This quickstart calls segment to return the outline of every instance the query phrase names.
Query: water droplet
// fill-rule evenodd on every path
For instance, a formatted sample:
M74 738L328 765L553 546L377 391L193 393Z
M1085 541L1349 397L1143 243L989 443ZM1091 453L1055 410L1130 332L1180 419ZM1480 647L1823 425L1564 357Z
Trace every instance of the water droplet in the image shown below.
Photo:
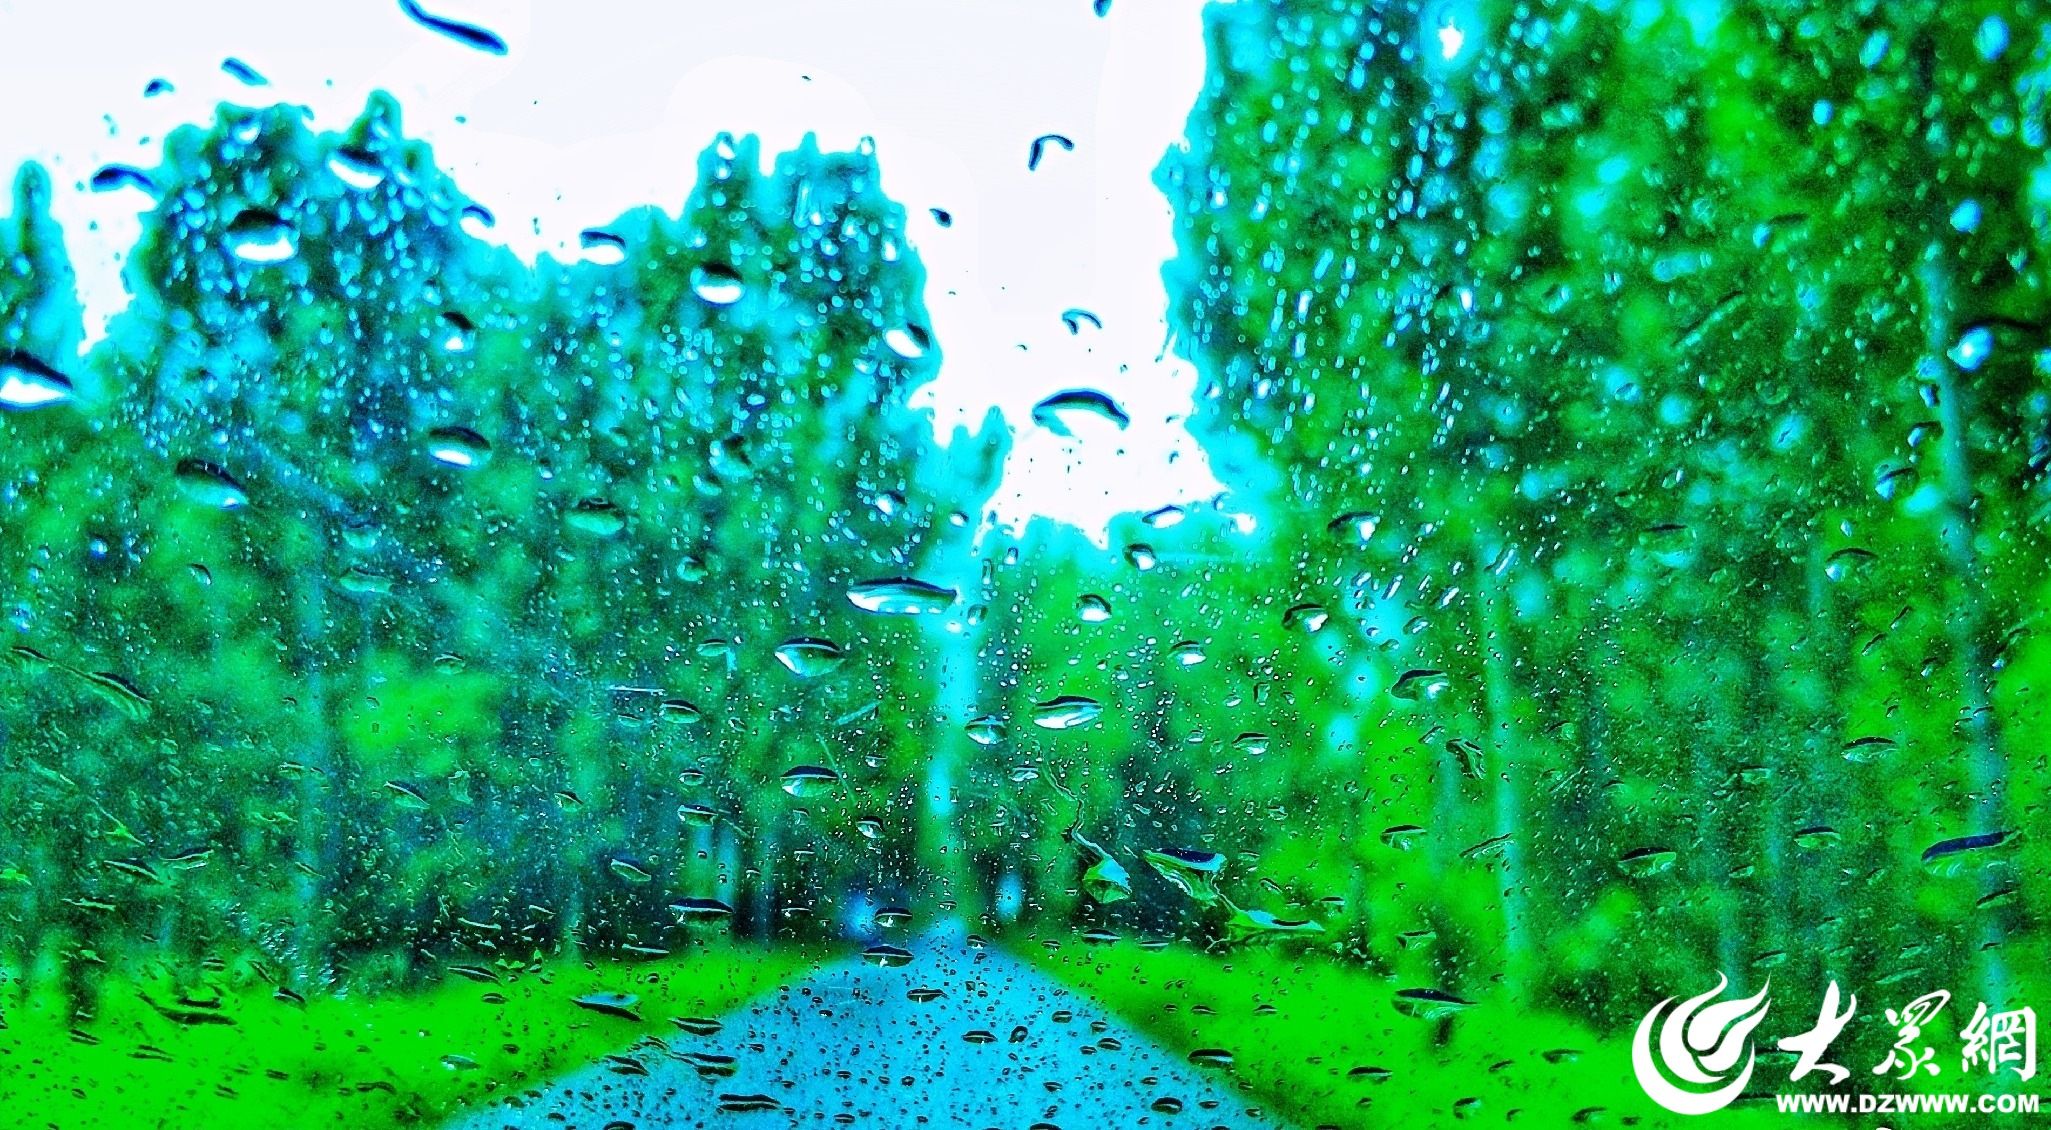
M1848 547L1834 552L1826 559L1825 574L1832 582L1841 582L1866 570L1878 558L1873 552L1861 547Z
M908 324L887 330L884 336L885 345L901 359L914 360L924 357L931 347L930 333L921 326Z
M1221 853L1197 849L1163 848L1142 851L1141 856L1156 873L1199 903L1207 905L1217 902L1221 896L1215 884L1227 861Z
M805 799L826 795L834 790L840 782L840 774L829 768L812 765L799 765L785 772L781 778L781 786L786 793L793 797Z
M976 744L987 747L1001 743L1008 735L1008 725L1002 717L994 714L984 714L970 720L965 726L966 733Z
M732 918L734 911L732 906L718 899L694 898L681 898L670 904L668 908L680 925L704 925L721 923Z
M792 673L804 678L816 678L830 673L839 667L846 658L845 653L838 645L828 640L809 637L796 637L779 644L774 652L776 658Z
M884 944L877 944L869 947L863 951L862 957L865 962L885 968L898 968L908 965L912 960L912 954L902 947Z
M587 498L577 502L566 512L564 520L568 528L579 533L603 539L609 539L622 533L626 526L626 514L620 507L608 500L599 498Z
M1400 824L1385 828L1379 837L1383 844L1397 850L1409 850L1424 833L1424 828L1413 824Z
M1985 326L1975 326L1967 329L1947 355L1962 371L1974 371L1982 366L1994 347L1994 338L1991 329Z
M1441 1020L1472 1007L1473 1002L1436 988L1414 988L1399 990L1395 995L1395 1005L1404 1015L1423 1020L1432 1021Z
M91 190L96 193L108 193L127 188L133 188L154 199L158 194L158 187L148 174L134 167L121 164L109 164L99 169L92 175L90 183Z
M1480 780L1485 776L1484 754L1480 744L1461 736L1447 740L1446 747L1449 753L1453 755L1463 775L1471 779Z
M943 613L959 597L956 591L913 578L897 577L862 582L851 587L847 594L848 600L858 608L868 612L886 615L915 615Z
M399 0L401 9L408 17L421 26L469 47L492 55L505 56L509 49L503 39L496 34L479 26L433 15L423 10L415 0Z
M1982 207L1976 200L1968 199L1958 204L1950 215L1950 222L1953 228L1961 233L1970 234L1977 231L1982 219Z
M1800 847L1811 850L1819 850L1834 846L1841 837L1835 828L1825 825L1812 825L1797 830L1793 837L1795 843Z
M26 353L0 351L0 406L14 411L43 407L69 400L74 396L74 385L68 377Z
M1101 623L1109 621L1113 614L1109 603L1101 596L1094 594L1085 594L1077 598L1075 606L1078 619L1086 623Z
M706 804L680 804L677 810L677 816L680 823L688 827L709 827L718 821L718 812Z
M604 229L592 228L580 231L578 239L585 261L602 266L616 265L625 261L627 250L627 242L623 237Z
M573 1003L578 1006L601 1014L638 1022L643 1018L638 1010L639 998L632 994L613 992L595 992L574 998Z
M228 224L226 246L231 254L242 261L257 264L272 264L292 259L296 254L296 234L277 214L266 209L252 208L241 212Z
M1077 388L1060 391L1042 400L1032 408L1032 418L1035 424L1055 434L1067 437L1075 436L1075 426L1086 421L1108 421L1121 431L1130 425L1130 416L1109 395L1094 389Z
M1894 739L1885 736L1869 735L1847 741L1840 752L1846 760L1861 764L1869 764L1883 759L1894 753L1899 747L1899 743Z
M638 885L651 882L654 877L652 872L639 861L627 856L613 856L608 862L609 869L625 882Z
M249 500L245 490L220 464L198 459L182 459L176 465L174 477L181 494L189 500L206 507L228 510L241 508L247 505Z
M1269 942L1288 937L1311 937L1322 935L1326 929L1321 923L1310 919L1285 919L1263 909L1241 909L1235 907L1223 926L1223 942L1229 946L1257 942ZM1407 937L1427 932L1412 931Z
M1107 854L1100 853L1093 864L1085 870L1081 880L1081 885L1086 895L1100 904L1110 904L1131 898L1132 885L1129 873L1123 865Z
M491 210L473 201L463 206L459 223L463 230L474 238L483 238L484 234L495 227L495 217Z
M467 316L457 311L448 311L441 314L439 345L443 351L451 353L468 353L474 348L476 335L475 326Z
M223 60L221 70L246 86L256 87L268 85L267 79L239 58L230 57Z
M745 289L742 279L734 268L720 263L704 263L694 268L691 277L692 292L701 300L713 306L727 306L739 302L744 295Z
M1062 135L1049 133L1035 138L1031 143L1029 151L1028 171L1036 171L1049 147L1057 147L1064 151L1073 151L1075 146L1072 140Z
M1632 850L1619 857L1617 864L1622 873L1633 878L1646 878L1665 873L1671 870L1678 858L1678 851L1664 847L1645 847Z
M1063 695L1035 705L1032 714L1034 725L1051 730L1067 730L1085 726L1095 721L1102 713L1102 704L1096 700L1081 696Z
M327 163L331 173L349 187L361 191L373 190L385 181L387 172L375 154L366 149L350 146L340 146L331 154Z
M1284 614L1283 623L1285 628L1309 634L1314 634L1322 630L1329 620L1329 612L1324 606L1314 603L1299 603L1286 610Z
M1983 869L2000 861L2005 855L1996 851L2010 844L2015 835L2004 830L1942 840L1930 846L1921 854L1921 861L1926 870L1938 876L1952 877Z
M2007 23L1998 15L1987 15L1975 31L1974 44L1983 59L1990 62L1998 60L2008 49L2010 42L2010 33Z
M398 780L388 780L383 787L392 801L399 808L412 811L425 811L431 806L425 795L419 787L409 782Z
M460 426L443 426L429 431L427 439L427 451L431 458L445 465L466 469L481 466L489 459L492 449L490 443L476 431Z
M1450 687L1450 680L1445 672L1435 669L1413 669L1404 672L1391 687L1390 692L1393 697L1406 701L1427 701L1435 699Z
M1876 493L1884 500L1892 501L1912 495L1920 484L1920 474L1912 464L1896 467L1883 467L1876 477L1875 486Z

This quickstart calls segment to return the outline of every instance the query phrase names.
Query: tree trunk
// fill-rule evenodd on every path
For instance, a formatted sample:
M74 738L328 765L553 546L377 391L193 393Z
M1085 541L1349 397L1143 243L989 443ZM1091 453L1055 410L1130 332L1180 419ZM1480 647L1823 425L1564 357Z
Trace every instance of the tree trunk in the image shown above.
M1517 656L1503 604L1506 598L1490 561L1490 548L1482 545L1476 559L1476 586L1474 600L1478 617L1479 659L1482 669L1489 766L1492 784L1494 827L1490 835L1509 835L1501 854L1501 910L1503 921L1506 986L1514 996L1524 987L1530 949L1528 934L1523 805L1522 788L1533 750L1521 721L1511 678Z
M1959 730L1966 746L1966 774L1971 806L1969 834L2004 830L2006 761L1993 708L1994 678L1986 645L1989 618L1977 545L1978 523L1971 455L1966 433L1971 408L1962 401L1965 391L1947 354L1955 334L1951 280L1943 262L1943 245L1933 243L1925 255L1921 273L1927 368L1937 388L1939 489L1942 499L1939 544L1959 584L1959 596L1945 620L1959 674L1962 712ZM1981 913L1977 943L1983 999L1991 1003L2007 1000L2008 979L2000 948L2006 933L1997 913ZM1991 894L2000 884L1995 874L1983 873L1981 895Z

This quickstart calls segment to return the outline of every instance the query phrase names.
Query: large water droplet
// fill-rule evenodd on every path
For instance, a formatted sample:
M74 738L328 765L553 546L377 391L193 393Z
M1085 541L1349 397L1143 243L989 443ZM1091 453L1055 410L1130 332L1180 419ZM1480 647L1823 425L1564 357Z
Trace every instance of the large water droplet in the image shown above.
M387 175L386 170L375 154L366 149L350 146L340 146L329 156L328 165L330 172L349 187L361 191L374 189L383 183Z
M198 505L225 510L237 509L246 506L249 500L245 489L220 464L198 459L182 459L176 466L174 477L181 494Z
M957 598L957 591L913 578L897 577L862 582L851 587L847 594L848 600L858 608L872 613L888 615L910 615L937 614L945 611Z
M1108 421L1121 431L1130 424L1130 416L1109 395L1094 389L1067 389L1039 401L1032 410L1032 418L1035 424L1060 436L1075 436L1078 423L1086 426L1089 421Z
M1095 721L1102 713L1102 704L1097 700L1081 696L1063 695L1035 705L1032 714L1034 725L1051 730L1067 730L1085 726Z
M845 659L845 652L836 644L828 640L810 637L795 637L778 645L774 652L776 658L791 672L803 678L813 678L825 675L838 668Z
M840 782L840 775L830 768L813 765L799 765L785 772L781 779L781 788L790 796L803 799L825 795L833 791Z
M976 744L984 746L993 746L1002 742L1008 736L1008 725L1002 717L994 714L984 714L970 720L965 726L966 733Z
M1428 701L1436 698L1450 687L1450 680L1445 672L1435 669L1413 669L1404 672L1391 687L1390 692L1393 697L1406 701Z
M474 49L488 54L502 56L509 50L504 40L496 34L479 26L434 15L425 11L415 0L400 0L400 7L407 16L421 26Z
M585 261L598 265L609 266L624 262L627 250L627 241L617 234L604 229L592 228L579 231L579 243Z
M565 524L573 531L597 538L612 538L623 532L626 526L626 513L609 499L589 498L578 501L565 513Z
M242 261L257 264L271 264L289 260L296 255L296 232L275 213L266 209L252 208L241 212L228 224L226 245L230 253Z
M0 353L0 407L15 410L38 408L70 400L74 394L74 386L69 378L28 354L10 351Z
M745 288L740 276L734 268L720 263L704 263L693 269L690 286L698 298L711 305L720 306L733 305L744 296Z
M1221 898L1215 882L1225 866L1225 857L1220 853L1196 849L1165 848L1142 851L1142 858L1157 874L1197 901L1206 905L1217 902Z
M446 465L465 469L480 466L490 457L491 444L476 431L460 426L444 426L429 431L427 439L427 451L431 458Z

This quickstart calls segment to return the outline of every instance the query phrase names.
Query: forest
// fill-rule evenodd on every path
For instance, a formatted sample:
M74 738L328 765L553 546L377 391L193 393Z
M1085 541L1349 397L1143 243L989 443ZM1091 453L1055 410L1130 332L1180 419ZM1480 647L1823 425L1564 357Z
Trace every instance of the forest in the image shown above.
M1808 1011L1835 979L1877 1013L1936 987L1991 1006L2050 1005L2041 836L2051 551L2051 351L2041 251L2051 244L2051 12L1994 2L1607 4L1485 0L1461 8L1491 34L1455 67L1438 7L1326 0L1239 0L1206 10L1211 69L1186 137L1157 167L1181 249L1164 267L1174 348L1201 374L1190 423L1227 492L1119 519L1105 541L1049 518L999 527L988 511L1015 428L1119 429L1120 389L1083 388L945 437L907 401L944 363L919 257L877 151L763 153L752 138L711 139L679 211L652 205L585 233L580 258L522 263L382 95L345 131L317 132L294 106L230 107L165 139L161 165L95 174L156 201L124 270L134 300L89 349L47 171L21 168L0 231L0 949L0 1041L75 1038L138 997L177 1028L210 983L299 1001L393 997L568 962L658 962L694 949L790 955L875 946L879 908L967 927L1087 984L1113 953L1163 944L1192 969L1277 968L1393 1002L1448 1072L1488 1066L1457 1026L1572 1023L1591 1040L1624 1040L1650 1004L1729 980ZM1320 1065L1293 1118L1354 1105L1343 1063ZM1842 1061L1864 1073L1895 1037L1875 1019Z

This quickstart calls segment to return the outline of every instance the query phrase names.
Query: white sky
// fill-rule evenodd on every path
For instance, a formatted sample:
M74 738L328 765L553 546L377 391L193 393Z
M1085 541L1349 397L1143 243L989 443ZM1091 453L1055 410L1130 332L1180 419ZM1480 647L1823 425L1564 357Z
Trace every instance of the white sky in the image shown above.
M674 213L694 180L696 156L720 130L761 135L766 156L790 148L809 130L830 150L875 138L885 191L908 208L911 237L929 272L927 302L946 361L929 395L942 436L997 404L1018 434L997 507L1005 522L1048 513L1098 535L1112 514L1216 494L1203 454L1183 429L1195 377L1179 358L1156 362L1166 333L1161 264L1174 253L1170 209L1150 181L1155 163L1180 136L1205 74L1200 0L1117 0L1102 20L1081 0L430 0L427 11L491 28L510 44L508 57L488 56L412 23L393 0L182 0L164 5L85 0L0 0L0 37L10 56L0 75L0 167L34 158L48 165L86 303L89 337L126 301L116 258L138 235L136 194L91 195L81 184L108 161L153 166L168 128L210 118L217 101L305 103L322 129L346 125L380 87L401 99L407 134L426 140L466 192L497 213L495 235L524 255L573 252L577 231L649 202ZM1064 387L1100 387L1132 415L1132 428L1063 439L1030 425L1030 405ZM1050 148L1037 173L1025 168L1031 139L1050 132L1074 139L1075 152ZM248 89L219 70L231 54L270 79L269 88ZM1071 337L1059 317L1070 306L1096 312L1105 328ZM161 76L177 91L145 101L145 83ZM935 205L954 213L954 227L940 230L926 211Z

